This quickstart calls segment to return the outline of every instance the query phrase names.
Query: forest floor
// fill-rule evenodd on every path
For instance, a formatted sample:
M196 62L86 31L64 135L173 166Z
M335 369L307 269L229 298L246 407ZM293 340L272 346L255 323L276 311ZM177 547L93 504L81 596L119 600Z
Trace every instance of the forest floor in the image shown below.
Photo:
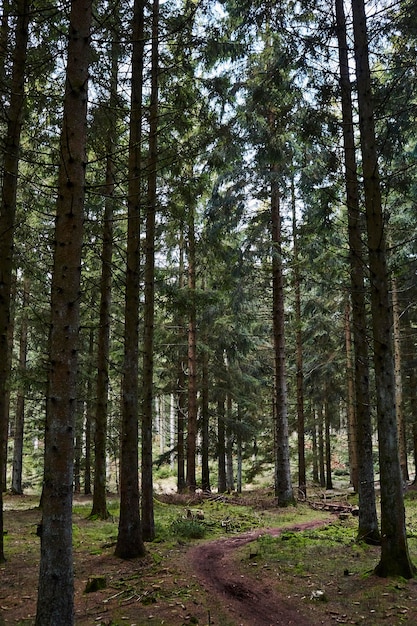
M76 497L74 514L75 618L76 625L183 626L194 623L203 626L243 626L361 624L368 626L417 625L417 580L380 579L368 572L378 563L379 551L377 547L360 548L352 541L346 543L337 532L351 534L356 522L352 520L340 521L336 515L308 509L306 505L298 506L294 513L275 509L272 498L256 498L256 515L248 524L238 523L238 513L233 508L234 524L229 513L225 517L227 522L214 539L182 539L169 536L147 545L147 555L143 559L123 561L113 556L118 519L101 522L87 518L92 501L85 497ZM0 624L34 624L39 558L39 539L35 533L41 514L32 496L5 496L4 518L7 562L1 566L0 607ZM183 500L177 501L172 494L160 507L180 518L185 509ZM222 506L190 502L204 512L206 521L218 519L217 512ZM96 576L104 581L104 588L89 593L85 592L87 582ZM335 529L331 543L315 535L322 527ZM417 543L413 538L409 547L413 560L417 563Z

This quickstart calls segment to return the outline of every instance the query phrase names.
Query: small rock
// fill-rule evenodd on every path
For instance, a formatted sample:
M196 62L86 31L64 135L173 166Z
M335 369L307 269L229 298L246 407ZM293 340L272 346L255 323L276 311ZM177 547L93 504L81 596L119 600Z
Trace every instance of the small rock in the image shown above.
M322 601L327 601L327 597L324 591L322 590L314 590L316 591L312 591L310 598L311 600Z

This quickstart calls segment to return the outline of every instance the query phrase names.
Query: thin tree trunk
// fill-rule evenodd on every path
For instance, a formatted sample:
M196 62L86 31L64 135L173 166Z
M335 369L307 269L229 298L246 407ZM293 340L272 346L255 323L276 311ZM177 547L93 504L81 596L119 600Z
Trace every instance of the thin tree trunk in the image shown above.
M9 371L8 375L9 377L12 370L13 350L15 326L16 294L17 284L17 276L15 271L12 271L11 283L10 306L10 321L8 329L8 334L7 341L8 347L7 362ZM4 443L3 452L3 478L2 482L3 486L3 492L7 491L7 473L8 451L8 440L10 420L10 409L11 389L9 384L6 390L6 394L4 402L5 409L4 430L3 439Z
M134 5L130 126L129 149L129 163L127 253L125 296L124 360L123 367L122 400L121 458L120 471L120 512L117 542L114 555L126 559L144 556L145 551L142 535L139 492L138 437L138 394L139 308L140 236L141 179L142 175L141 155L142 135L142 93L144 34L144 0L135 0Z
M380 539L375 498L372 441L372 425L369 383L369 364L364 272L364 248L362 241L361 213L359 203L359 194L353 119L352 90L350 79L345 15L343 1L336 0L337 33L339 48L339 62L342 106L346 193L348 212L348 228L353 332L355 380L356 451L358 463L359 525L358 530L358 538L370 543L378 543Z
M146 218L145 262L144 275L144 332L143 355L143 399L142 422L142 521L143 537L145 541L153 541L155 534L153 499L152 452L153 385L154 365L154 316L155 270L155 228L157 193L157 167L158 163L157 144L158 120L158 42L159 0L153 0L152 21L151 76L151 94L149 116L149 148L148 171L148 188Z
M324 442L323 419L323 407L320 405L317 412L318 416L317 424L318 434L318 451L319 473L319 483L321 487L325 487L326 483L325 474L325 457Z
M276 448L275 471L275 488L278 506L287 506L294 502L293 489L292 490L289 456L286 374L285 360L284 299L283 271L281 241L281 229L280 198L277 180L273 180L271 191L272 254L272 278L273 300L272 310L273 328L274 354L275 381L276 387L274 412L275 416L275 434ZM273 176L277 176L277 168L273 165L272 170Z
M302 331L301 308L301 297L300 276L298 246L298 240L296 214L296 204L294 178L292 176L291 183L292 226L293 239L294 290L295 306L296 344L296 382L297 404L297 438L298 460L298 486L300 493L305 498L307 494L306 481L305 438L304 396L303 387L303 344Z
M21 380L17 395L15 420L14 429L14 440L11 491L15 494L23 494L22 481L23 459L24 426L25 410L25 389L24 378L26 374L28 339L28 313L30 284L29 280L26 276L23 281L22 314L19 345L19 367Z
M96 402L94 424L94 477L93 500L91 515L102 519L108 519L109 513L107 508L106 487L106 454L107 438L108 404L109 370L108 366L110 346L110 316L111 306L113 238L113 218L114 166L111 154L114 146L114 137L110 131L109 137L106 174L106 195L104 215L100 286L99 325L97 344L97 368L96 391Z
M170 458L170 465L172 471L175 467L175 458L176 436L175 419L176 415L175 410L175 397L172 392L170 395L170 404L169 427L169 446L171 451Z
M91 446L92 420L91 416L93 412L93 375L92 371L94 354L94 331L91 327L89 331L88 348L88 370L86 388L86 405L84 429L85 435L85 454L84 461L85 465L84 472L84 495L91 495Z
M202 358L202 381L201 404L201 432L202 440L201 444L202 454L202 487L203 491L211 491L209 464L209 378L208 357L207 352L204 352Z
M406 432L406 422L403 407L402 365L401 350L400 306L399 308L398 287L396 278L392 278L391 282L392 290L393 326L394 354L395 393L397 421L400 464L404 483L409 480L407 457Z
M63 122L60 145L60 161L56 215L54 260L51 290L51 320L49 344L49 370L46 415L44 475L42 506L42 529L36 626L69 626L74 623L74 584L72 542L72 504L74 437L77 386L76 382L79 327L80 282L83 235L86 154L87 87L90 52L90 31L92 7L90 0L75 0L71 2Z
M182 352L182 345L184 338L184 320L181 313L178 318L179 350L177 369L177 445L177 489L179 493L183 493L186 487L185 474L185 414L186 408L184 359ZM179 251L179 271L178 288L180 292L184 287L184 244L182 230L180 234Z
M326 476L326 489L331 490L333 489L332 475L331 466L331 438L330 415L329 405L328 398L327 400L329 391L326 385L325 390L324 419L325 421L325 454Z
M7 392L7 387L10 371L10 353L11 297L14 235L20 142L23 115L24 99L24 83L27 49L30 4L29 0L19 0L16 5L17 15L15 45L14 49L10 96L10 103L7 114L7 130L3 150L3 175L0 210L0 353L2 357L0 361L0 562L4 562L3 523L3 492L5 488L5 472L7 452L7 442L9 398Z
M226 433L226 479L227 491L233 491L234 489L233 455L233 444L232 413L232 399L230 394L228 394L227 399Z
M217 436L218 440L217 444L218 464L218 493L224 493L227 491L226 470L226 456L225 433L225 404L224 397L218 398L217 406L218 414L217 418L218 428L217 427L218 432Z
M345 310L345 337L346 359L347 412L348 446L350 476L350 480L354 490L357 494L359 487L357 449L358 451L357 432L357 424L354 398L355 390L352 357L352 347L350 311L350 306L347 302Z
M311 412L310 418L312 425L312 474L313 482L319 484L319 462L318 455L317 432L317 421L315 417L315 412L310 408L310 414Z
M237 475L236 484L237 482L236 488L238 493L242 493L242 467L243 463L242 454L242 438L241 425L242 421L241 412L241 408L238 404L238 416L237 420L238 424L237 431L236 451L237 457Z
M197 430L197 368L196 319L195 294L196 284L196 266L194 209L190 208L188 236L188 285L190 296L190 308L188 330L188 408L187 441L186 451L187 457L187 471L186 482L188 490L195 491L196 487L196 452Z
M369 254L372 321L377 408L381 496L381 559L374 572L381 576L400 576L410 579L414 574L414 568L410 559L406 535L402 479L398 451L398 439L396 421L394 364L392 350L392 315L389 298L389 284L386 253L386 242L377 159L373 99L371 84L365 5L363 0L352 0L356 71L359 112L359 120L367 229L367 239Z
M178 365L178 380L177 403L177 485L178 493L183 493L186 487L185 474L185 434L186 412L186 386L184 367L184 363L182 359L180 359Z
M408 376L409 414L412 420L411 427L412 446L413 450L414 473L413 486L415 486L417 482L417 378L414 365L416 357L416 350L413 335L414 331L411 326L410 313L408 306L404 313L404 329L406 338L407 354L406 360Z
M73 490L75 494L79 494L81 491L81 467L82 445L82 440L84 416L85 402L81 397L81 393L77 390L77 397L78 395L75 422L74 451L74 469ZM79 383L79 372L77 378L77 383Z
M114 211L115 169L113 155L117 142L117 127L114 114L110 114L107 122L105 199L103 223L103 237L101 257L100 293L99 316L99 326L97 342L97 367L94 448L95 452L94 461L94 481L93 502L91 516L97 517L101 519L108 519L109 515L107 504L106 455L108 420L109 358L110 350L110 334L112 291L112 275ZM115 21L113 28L113 39L111 47L111 73L109 91L109 107L111 112L116 111L118 80L118 66L120 58L120 30L119 16L116 8Z

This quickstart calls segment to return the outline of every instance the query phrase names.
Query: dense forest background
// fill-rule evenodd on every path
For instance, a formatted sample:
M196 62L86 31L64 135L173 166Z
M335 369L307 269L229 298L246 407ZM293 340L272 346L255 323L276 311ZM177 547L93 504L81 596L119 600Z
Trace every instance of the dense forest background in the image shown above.
M356 443L369 437L376 443L378 390L386 387L371 357L367 373L358 375L358 347L377 353L373 257L366 180L377 179L381 210L380 239L390 300L389 323L402 480L413 478L417 446L416 329L416 62L417 20L414 0L365 2L370 84L361 109L361 77L351 4L310 1L256 2L156 1L152 2L94 2L87 60L89 68L84 144L81 253L78 295L67 299L68 311L80 308L71 352L78 355L70 405L74 422L73 489L95 495L95 515L106 516L106 489L119 490L123 460L140 456L144 536L152 539L152 482L155 476L174 475L177 490L240 490L264 472L284 505L294 496L286 477L288 467L301 495L312 480L330 489L336 472L347 472L356 490L363 456ZM76 160L70 142L84 133L72 128L64 96L68 87L68 25L77 2L3 1L0 35L1 135L0 151L2 199L0 219L1 405L3 487L18 494L27 489L41 489L44 478L45 417L56 360L52 356L54 320L68 314L54 304L54 294L64 293L67 280L52 289L59 254L65 247L57 234L57 205L73 185L67 166ZM369 381L370 428L357 421L359 375ZM367 119L372 119L375 133L364 141ZM378 477L378 456L376 444L371 459ZM375 151L376 162L369 161L368 148Z
M297 332L302 334L303 382L309 472L313 472L313 452L317 441L322 455L324 421L332 433L347 427L352 398L349 332L349 261L337 50L333 12L326 7L293 4L276 9L263 4L237 7L208 3L168 3L163 3L159 19L157 196L155 244L154 434L167 463L176 456L179 412L187 410L187 331L192 307L196 318L197 389L201 422L202 402L208 400L210 459L218 456L218 422L224 422L226 444L243 457L262 464L272 461L272 415L273 359L270 210L271 150L279 168L281 207L288 393L290 432L297 431ZM56 176L65 64L65 7L38 4L31 6L20 155L14 247L13 310L10 398L8 487L14 445L24 413L24 486L40 486L42 472L45 389L47 376L49 299L53 252ZM90 71L85 229L83 249L80 351L77 406L76 489L91 489L90 470L94 453L93 440L100 317L100 280L104 263L103 242L111 241L111 292L107 455L112 468L113 486L117 484L120 414L127 216L126 212L130 82L130 7L97 5L93 32L93 57ZM414 210L415 28L403 3L374 6L369 3L380 161L390 265L399 323L402 404L407 426L407 454L413 453L414 347L413 291L415 287ZM3 15L2 81L3 147L8 113L17 4L5 4ZM143 132L143 186L147 186L149 126L150 36L147 32L145 46ZM143 295L146 199L141 219L142 245L141 291ZM143 319L144 300L141 296L139 319ZM105 214L107 204L112 204L110 221ZM195 285L187 280L193 270ZM274 130L269 129L269 108Z

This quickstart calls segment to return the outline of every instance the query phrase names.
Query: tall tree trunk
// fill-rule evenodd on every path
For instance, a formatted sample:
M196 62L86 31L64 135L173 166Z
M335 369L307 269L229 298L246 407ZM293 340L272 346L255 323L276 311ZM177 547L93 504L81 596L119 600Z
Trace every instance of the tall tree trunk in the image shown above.
M391 281L392 291L393 325L394 357L395 394L398 434L399 452L400 464L404 483L409 479L407 459L406 430L406 422L403 407L402 367L401 348L400 308L399 303L397 279L393 277Z
M188 232L188 286L190 297L190 308L188 328L188 411L187 434L187 444L186 448L187 460L187 471L186 482L188 490L195 491L196 487L196 453L197 431L197 355L196 332L196 309L195 300L196 278L196 264L194 209L190 207L189 225Z
M355 387L356 440L358 463L359 518L358 537L370 543L379 542L380 537L377 518L374 483L371 406L369 384L369 364L365 294L364 265L364 253L362 241L361 213L359 203L359 194L353 119L352 92L349 74L349 65L345 18L343 0L336 0L336 12L342 106L346 193L348 212L348 227L353 332L354 353Z
M350 480L354 490L357 494L359 486L357 450L358 452L357 431L357 425L354 396L355 392L352 357L351 319L349 302L345 308L345 337L346 359L347 410L348 449L349 458Z
M409 414L411 417L411 432L413 453L414 473L413 486L417 485L417 378L414 364L417 356L416 353L416 349L413 336L414 332L411 325L410 312L408 306L404 312L404 333L406 338L407 354L406 365L409 378L408 382L409 396Z
M218 440L217 443L218 465L218 493L224 493L227 491L226 470L226 456L225 433L225 401L223 396L218 399L217 406L218 415L217 417L218 431L217 436Z
M325 454L326 476L326 489L330 490L334 489L333 488L331 465L331 438L330 415L329 404L328 397L329 391L326 384L325 389L324 418L325 422Z
M325 476L325 450L324 448L323 409L322 405L319 405L317 412L317 426L318 434L317 438L318 448L318 454L319 476L319 483L321 487L325 487L326 483Z
M13 348L14 343L15 325L16 294L17 286L17 276L16 271L12 271L10 301L10 322L8 327L7 336L8 353L6 357L8 369L8 378L12 370ZM6 396L4 400L5 413L4 414L4 418L3 455L3 469L2 467L3 476L2 483L4 493L7 489L7 472L8 450L8 439L10 419L10 408L11 390L10 385L7 385L6 392Z
M109 140L106 173L106 195L104 215L100 286L99 325L97 344L97 362L96 401L94 425L94 477L93 500L91 515L106 520L109 516L106 495L106 454L107 438L108 404L109 371L108 367L110 344L110 313L111 307L113 236L113 218L114 166L111 154L114 144L113 137Z
M84 461L85 465L84 472L84 495L91 495L91 446L92 424L93 402L93 376L92 372L94 353L94 331L92 326L89 331L88 346L88 370L86 388L86 405L84 429L85 435L85 454Z
M319 463L318 454L317 431L317 426L315 412L310 404L309 410L310 416L310 421L312 425L311 432L312 430L312 474L313 482L319 484Z
M243 463L242 452L242 439L241 422L242 424L241 408L238 404L238 416L237 421L238 425L237 430L237 447L236 451L237 457L237 475L236 484L237 482L236 488L238 493L242 493L242 467Z
M44 475L42 506L42 529L36 626L69 626L74 623L74 607L73 602L74 584L72 544L72 505L74 438L76 399L77 350L78 346L81 260L83 237L86 155L86 130L88 71L90 52L90 31L92 7L90 0L72 0L70 15L63 122L60 145L60 161L56 215L54 260L51 289L51 319L49 345L49 370L46 415Z
M179 350L177 369L177 462L177 487L178 493L183 493L186 487L185 474L185 416L186 412L185 379L185 359L182 353L183 335L185 327L183 315L181 313L178 318ZM182 231L180 232L179 253L179 270L178 289L181 291L184 287L184 244Z
M278 182L275 178L272 180L271 197L272 249L272 278L273 300L272 310L273 328L274 354L275 381L276 387L274 412L275 416L275 435L276 447L275 470L275 488L278 506L287 506L294 501L290 470L289 455L287 400L285 357L284 306L283 266L282 261L281 234L280 196L278 186ZM272 166L272 176L277 177L277 168Z
M3 492L5 488L5 476L9 397L7 393L7 388L10 370L9 347L11 316L11 294L13 259L13 251L18 173L19 155L24 102L24 83L27 49L29 16L30 4L29 0L19 0L16 4L17 16L10 95L10 103L7 114L7 130L3 148L3 176L1 193L0 216L0 353L2 357L0 361L0 562L4 562L3 525Z
M122 398L121 457L120 472L120 512L117 542L114 554L121 558L132 558L144 556L145 550L142 535L139 493L138 438L139 431L138 424L138 369L139 327L140 241L141 185L142 171L141 156L142 134L142 90L144 39L144 0L134 0L131 96L129 151L129 164L127 253L125 296L124 362L123 367Z
M186 487L185 472L185 434L186 412L186 384L184 368L184 363L182 359L180 359L178 365L178 381L177 404L177 487L178 493L183 493Z
M232 399L230 393L228 393L227 400L226 430L226 479L227 491L233 491L234 489L233 455L233 438L232 419L233 421L232 412Z
M296 204L294 178L292 176L291 183L292 228L293 236L293 254L294 276L295 315L296 333L296 383L297 405L297 438L298 460L298 486L300 493L305 498L307 493L306 484L305 436L304 398L303 385L303 344L302 331L301 308L301 294L298 243L297 223L296 216Z
M77 389L77 404L75 418L74 445L74 457L73 490L75 494L79 494L81 491L81 468L82 446L83 429L85 406L85 402L79 389ZM77 383L80 383L79 371L77 377Z
M158 44L159 0L153 0L152 21L151 70L151 86L149 120L148 192L147 199L144 282L144 332L143 355L143 399L142 422L142 523L143 537L145 541L153 541L155 534L153 499L152 436L154 355L154 304L155 282L155 228L157 193L157 166L158 162L157 145L158 119L158 73L159 69Z
M364 0L352 0L356 71L359 112L360 139L361 145L370 272L372 322L377 408L381 496L381 559L374 572L381 576L401 576L405 578L411 578L415 572L409 554L405 528L405 516L401 470L399 461L395 403L395 389L394 366L392 350L392 318L389 297L389 284L386 254L386 241L377 158L374 116L373 95L371 85L366 17Z
M115 168L113 156L117 142L117 126L114 114L110 114L106 126L107 137L106 142L106 169L102 251L101 252L100 298L99 311L99 325L97 343L97 365L94 445L95 454L94 459L94 479L93 502L91 516L97 517L101 519L108 519L109 515L106 495L106 457L108 418L109 363L110 343L110 334L112 291L112 274L114 215ZM115 20L112 35L113 39L111 47L111 71L109 91L109 107L111 112L116 111L118 82L118 68L120 57L120 27L118 9L116 9Z
M14 440L11 491L15 494L23 494L22 481L23 457L24 428L25 408L25 388L24 379L26 372L28 341L28 309L29 303L30 283L28 278L24 276L23 285L22 310L22 316L20 328L19 353L19 367L21 379L17 395L15 420L14 429Z
M210 481L209 458L209 377L208 356L206 350L202 357L202 379L201 402L201 435L202 439L201 443L202 459L202 487L203 491L210 491L211 489Z

